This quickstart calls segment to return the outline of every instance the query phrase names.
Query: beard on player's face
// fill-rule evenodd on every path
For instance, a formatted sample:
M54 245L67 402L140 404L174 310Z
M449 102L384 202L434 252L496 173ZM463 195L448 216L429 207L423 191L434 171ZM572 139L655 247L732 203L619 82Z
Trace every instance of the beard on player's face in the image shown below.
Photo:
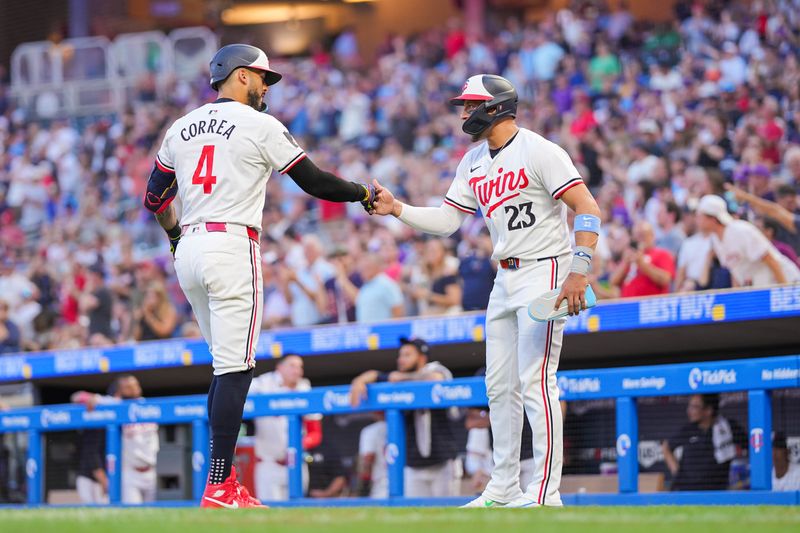
M247 105L248 105L258 111L261 111L262 107L263 99L261 91L249 86L247 94Z

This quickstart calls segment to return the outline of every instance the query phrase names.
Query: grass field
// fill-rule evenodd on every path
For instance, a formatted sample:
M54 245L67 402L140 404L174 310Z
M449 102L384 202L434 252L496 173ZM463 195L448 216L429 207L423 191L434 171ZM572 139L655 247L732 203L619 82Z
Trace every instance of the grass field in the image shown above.
M183 508L169 509L46 509L0 510L0 530L4 533L43 533L48 532L67 533L102 532L125 533L154 533L159 532L182 533L226 532L295 533L447 533L507 533L521 531L533 533L571 533L576 532L607 533L732 533L736 532L761 533L800 531L800 508L784 507L715 507L662 506L658 507L578 507L559 509L506 510L463 510L448 508L308 508L230 511Z

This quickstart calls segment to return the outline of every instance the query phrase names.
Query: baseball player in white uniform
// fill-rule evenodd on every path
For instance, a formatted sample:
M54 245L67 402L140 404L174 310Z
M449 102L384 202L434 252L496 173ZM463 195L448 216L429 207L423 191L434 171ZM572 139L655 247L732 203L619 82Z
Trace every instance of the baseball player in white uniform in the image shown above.
M255 477L256 496L262 500L280 501L288 499L288 421L286 416L271 416L255 418L255 452L256 456ZM297 355L289 354L284 356L278 361L275 371L263 374L253 379L250 388L250 394L263 394L289 392L303 392L311 390L310 381L303 377L303 360ZM322 435L322 417L319 413L303 416L304 427L303 450L313 449L321 443ZM306 463L302 461L303 471L303 492L306 492L309 478Z
M135 423L122 425L121 490L122 504L138 504L155 501L156 497L157 479L156 465L160 444L157 423ZM73 395L73 402L85 404L88 409L92 409L97 405L117 403L121 400L134 400L142 398L142 390L138 379L132 375L122 375L114 383L111 391L113 396L105 396L81 391Z
M466 507L508 507L562 506L559 490L562 465L562 420L556 376L566 318L536 323L528 317L527 306L537 297L560 286L556 309L566 298L570 315L579 313L586 305L587 276L600 229L599 208L564 149L515 123L517 94L510 81L498 76L483 74L470 77L457 97L450 102L462 107L463 131L480 143L465 155L441 207L414 207L395 200L391 192L374 181L378 193L373 212L384 215L391 214L418 230L444 236L454 233L466 216L482 211L494 245L492 258L500 264L488 306L486 318L486 381L494 443L494 469L485 491ZM523 408L532 427L535 474L524 493L520 488L520 450ZM575 232L576 248L573 253L567 221L567 206L576 211Z
M345 181L316 167L281 123L265 112L263 99L271 85L281 80L281 75L271 69L265 52L250 45L234 44L220 48L210 63L211 87L219 92L219 98L180 117L166 132L149 179L144 203L168 234L180 285L191 305L212 355L214 374L207 401L211 434L211 454L209 480L200 506L237 508L261 505L237 481L232 462L246 396L250 385L263 308L260 244L261 225L267 181L274 170L288 175L306 192L318 198L338 202L361 202L367 209L374 196L374 187ZM178 195L182 206L181 221L171 201Z

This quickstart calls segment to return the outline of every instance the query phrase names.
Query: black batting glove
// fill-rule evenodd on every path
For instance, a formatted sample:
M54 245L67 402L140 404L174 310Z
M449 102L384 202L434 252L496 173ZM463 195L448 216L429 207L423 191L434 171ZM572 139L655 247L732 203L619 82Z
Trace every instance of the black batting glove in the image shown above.
M374 211L374 207L373 204L375 200L376 196L376 188L372 185L361 183L356 184L363 189L364 195L360 202L365 211L371 215Z
M166 231L169 239L170 245L170 250L173 256L174 257L179 242L182 234L182 229L179 223L171 229Z

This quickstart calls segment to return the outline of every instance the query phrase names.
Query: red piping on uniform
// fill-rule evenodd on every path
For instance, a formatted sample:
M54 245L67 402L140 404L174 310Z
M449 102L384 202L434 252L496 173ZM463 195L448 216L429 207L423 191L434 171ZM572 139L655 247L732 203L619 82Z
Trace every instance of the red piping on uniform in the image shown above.
M155 162L156 165L162 172L174 174L176 172L172 169L170 169L160 163L158 159L156 159Z
M295 165L307 157L307 153L304 153L293 162L285 169L281 172L281 174L285 174L289 172Z
M554 196L554 199L559 199L566 192L572 188L584 182L583 181L582 179L577 179L577 180L570 184Z
M458 210L468 214L474 214L474 212L463 208L445 199L443 202L445 204L455 208Z
M254 308L253 315L250 326L250 335L249 337L250 341L248 345L248 357L247 362L249 368L254 354L252 350L254 340L256 336L256 332L258 313L258 269L256 261L257 250L254 250L255 246L254 242L251 240L251 246L252 252L251 257L253 270Z
M546 494L543 494L548 477L548 459L551 453L551 443L550 420L549 414L550 408L549 395L546 393L547 371L552 342L553 322L547 322L547 343L544 356L544 360L542 365L541 386L546 424L546 441L547 443L543 466L543 477L540 486L537 502L543 506ZM551 274L550 289L554 289L555 263L555 259L551 258Z

